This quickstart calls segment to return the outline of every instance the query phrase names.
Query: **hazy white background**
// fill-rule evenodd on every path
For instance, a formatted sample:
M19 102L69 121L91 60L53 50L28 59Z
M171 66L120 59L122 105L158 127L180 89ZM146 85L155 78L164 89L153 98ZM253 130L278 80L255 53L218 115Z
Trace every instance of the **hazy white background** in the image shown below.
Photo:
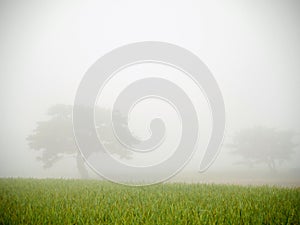
M43 170L41 163L36 160L37 152L29 149L25 138L32 133L37 121L48 119L45 114L49 106L57 103L72 104L79 83L86 70L100 57L113 49L132 42L152 40L169 42L183 47L195 53L209 68L215 77L223 93L227 116L227 127L225 142L238 130L258 125L283 129L293 129L300 133L300 13L300 1L240 1L236 0L226 1L157 1L132 0L90 1L1 1L0 6L0 161L0 176L53 177L78 177L74 159L65 159L50 169ZM233 176L237 170L259 175L264 166L254 169L233 165L236 160L227 148L223 147L217 160L207 173L215 172L224 176ZM289 163L284 164L279 168L299 181L300 177L294 171L300 171L300 148ZM196 174L198 167L201 153L197 153L185 170L201 178L202 174Z

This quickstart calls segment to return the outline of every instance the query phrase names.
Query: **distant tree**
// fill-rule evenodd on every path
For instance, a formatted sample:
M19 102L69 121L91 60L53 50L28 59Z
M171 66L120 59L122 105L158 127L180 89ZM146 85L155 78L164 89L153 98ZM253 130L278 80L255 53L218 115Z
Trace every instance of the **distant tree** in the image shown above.
M41 152L42 153L38 160L42 161L44 168L50 168L55 163L61 159L67 157L75 157L79 174L84 178L88 177L88 173L83 159L76 145L73 132L72 119L72 106L70 105L57 104L49 108L47 115L51 118L47 120L38 122L33 134L29 135L27 139L30 148ZM97 108L95 113L100 113L101 117L97 120L98 127L97 130L99 135L100 135L104 145L113 153L117 154L122 158L130 158L130 155L121 147L116 142L105 130L106 122L109 115L109 111L102 108ZM121 129L127 125L126 121L122 115L118 114L118 119L117 123ZM125 133L127 130L123 129Z
M257 127L242 130L234 135L232 142L227 146L234 149L233 153L242 156L244 160L238 163L245 164L252 166L255 164L265 164L269 167L271 171L276 171L277 164L289 160L294 151L293 149L297 146L292 139L296 136L295 132L289 130L287 131L278 130L273 128Z

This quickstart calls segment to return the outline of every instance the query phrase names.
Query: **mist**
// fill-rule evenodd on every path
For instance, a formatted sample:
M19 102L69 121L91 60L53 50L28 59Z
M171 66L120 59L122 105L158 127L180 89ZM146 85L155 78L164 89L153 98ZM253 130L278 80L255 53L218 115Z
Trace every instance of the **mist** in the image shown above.
M129 67L120 72L107 84L97 102L97 107L109 110L120 91L132 82L147 76L162 77L182 86L191 99L199 117L199 141L195 154L182 171L170 181L257 184L300 185L300 71L299 67L300 57L300 4L296 1L239 1L235 0L219 2L215 1L114 1L54 1L43 3L36 1L19 2L15 1L0 1L0 8L0 94L1 101L0 134L0 177L69 178L80 178L82 174L78 165L76 151L71 151L47 167L41 158L43 150L36 150L29 146L28 136L33 135L40 121L49 121L57 113L49 114L51 107L58 105L69 106L67 124L71 123L71 109L74 103L76 92L84 75L95 61L115 48L134 42L147 41L160 41L174 44L189 50L199 57L210 70L218 84L223 96L226 110L226 128L223 143L219 154L215 161L207 171L199 173L199 166L209 139L212 125L209 106L206 101L205 94L180 72L161 65L148 64ZM173 108L169 105L156 99L143 101L132 109L128 124L131 131L142 141L152 136L148 128L151 118L160 117L165 123L167 136L164 144L159 147L156 152L144 157L137 153L113 154L116 159L131 165L150 165L170 156L180 136L180 119ZM239 133L249 129L254 136L251 143L260 151L259 155L267 154L264 141L277 139L263 139L259 141L257 137L274 135L289 143L286 147L286 154L281 152L273 171L271 164L259 158L244 162L243 155L234 153ZM83 162L80 162L87 172L82 172L92 178L100 177ZM111 140L113 134L107 137L98 132L99 138ZM122 148L111 147L118 152L127 150ZM69 135L70 126L64 135Z

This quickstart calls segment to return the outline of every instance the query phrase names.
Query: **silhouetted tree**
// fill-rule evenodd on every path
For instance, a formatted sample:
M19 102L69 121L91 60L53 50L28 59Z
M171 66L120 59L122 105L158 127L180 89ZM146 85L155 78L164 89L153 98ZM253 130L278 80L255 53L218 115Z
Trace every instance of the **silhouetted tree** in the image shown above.
M226 146L236 149L232 152L239 155L244 158L240 163L244 164L248 164L250 166L261 163L267 164L271 171L276 171L277 163L281 163L289 160L291 156L294 151L292 150L298 145L293 142L293 140L295 133L289 130L287 131L278 130L273 128L257 127L242 130L234 135L233 138L232 143Z
M81 177L86 178L88 175L84 161L76 145L73 132L72 119L72 106L70 105L57 104L51 107L48 111L49 120L38 122L36 128L33 133L27 137L28 145L33 149L41 152L42 153L38 160L41 160L44 168L48 168L61 159L69 156L76 157L77 167ZM128 151L122 151L124 150L109 133L105 131L107 120L109 116L109 111L102 108L96 108L96 112L99 116L96 122L98 126L97 131L103 143L110 151L112 153L118 154L122 158L130 158ZM127 122L121 114L118 114L116 123L121 129L127 125Z

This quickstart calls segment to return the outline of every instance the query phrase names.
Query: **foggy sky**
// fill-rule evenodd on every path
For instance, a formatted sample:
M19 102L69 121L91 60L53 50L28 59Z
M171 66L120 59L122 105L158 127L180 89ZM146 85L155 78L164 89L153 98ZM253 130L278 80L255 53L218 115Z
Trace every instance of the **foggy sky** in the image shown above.
M126 1L115 0L109 1L48 1L44 4L40 1L2 1L0 3L0 98L1 102L0 111L0 176L51 177L77 177L77 172L73 159L65 159L50 169L45 171L36 159L37 153L29 148L25 139L35 128L36 122L47 119L46 112L50 106L59 103L72 105L79 82L89 67L100 57L113 49L129 43L141 41L162 41L176 44L193 52L207 65L217 81L223 94L226 110L226 132L224 142L229 141L231 136L241 129L259 125L284 129L293 129L300 133L300 43L300 5L298 1L198 1L194 0L182 1ZM234 158L224 146L210 171L233 171L237 168L247 171L246 167L233 166ZM300 167L300 147L290 162L281 167L288 171ZM202 152L198 152L185 169L197 172ZM147 136L147 132L139 129L132 127L143 136ZM210 129L205 119L203 129ZM114 90L122 84L115 84ZM300 142L300 137L295 141Z

